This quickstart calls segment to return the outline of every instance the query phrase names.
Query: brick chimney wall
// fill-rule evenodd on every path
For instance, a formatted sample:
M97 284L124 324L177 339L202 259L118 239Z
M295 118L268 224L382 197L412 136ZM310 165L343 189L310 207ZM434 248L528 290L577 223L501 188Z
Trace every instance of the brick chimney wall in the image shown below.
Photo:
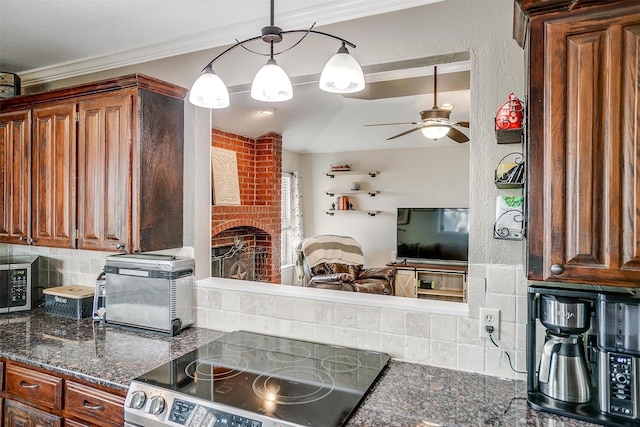
M236 151L240 191L241 206L222 206L212 205L211 215L212 239L212 248L232 245L235 238L239 238L250 246L257 246L266 250L267 255L258 275L265 278L267 282L280 283L281 200L282 142L282 136L273 132L256 139L249 138L212 128L212 147Z

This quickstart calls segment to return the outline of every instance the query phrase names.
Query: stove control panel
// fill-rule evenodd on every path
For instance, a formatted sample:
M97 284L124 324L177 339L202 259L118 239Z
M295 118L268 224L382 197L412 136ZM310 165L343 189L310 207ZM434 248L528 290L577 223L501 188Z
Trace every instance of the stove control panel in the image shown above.
M234 408L214 402L205 400L186 394L134 381L131 385L125 401L124 419L127 426L166 427L303 427L298 425L251 412Z
M207 427L213 427L218 421L219 425L238 427L262 427L262 422L248 418L205 407L195 403L179 399L175 399L169 414L169 421L188 427L198 426Z

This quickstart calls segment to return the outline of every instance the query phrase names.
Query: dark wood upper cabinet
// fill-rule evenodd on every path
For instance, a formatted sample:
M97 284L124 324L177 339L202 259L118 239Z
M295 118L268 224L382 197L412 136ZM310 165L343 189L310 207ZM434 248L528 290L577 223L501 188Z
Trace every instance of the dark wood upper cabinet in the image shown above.
M528 278L533 280L630 286L640 286L640 130L639 123L640 111L640 4L636 1L617 1L572 10L530 16L528 48L529 81L527 147L528 184L527 193L528 222L527 233L528 259Z
M8 113L0 114L0 235L0 239L7 243L20 243L26 240L29 234L31 217L30 213L31 183L31 112L27 110L22 110Z
M129 172L132 168L131 159L132 143L131 139L132 97L128 94L96 97L79 102L78 141L78 194L78 214L79 218L78 249L86 249L107 250L121 243L127 248L131 248L131 239L127 232L131 226L131 176Z
M183 190L184 98L186 89L138 74L37 94L10 98L0 101L0 171L5 179L0 186L0 220L0 242L33 244L54 247L112 251L147 251L180 247L183 243Z
M75 104L65 103L40 107L33 110L32 154L32 227L29 242L48 247L74 248L74 231L76 227L75 203L76 155Z

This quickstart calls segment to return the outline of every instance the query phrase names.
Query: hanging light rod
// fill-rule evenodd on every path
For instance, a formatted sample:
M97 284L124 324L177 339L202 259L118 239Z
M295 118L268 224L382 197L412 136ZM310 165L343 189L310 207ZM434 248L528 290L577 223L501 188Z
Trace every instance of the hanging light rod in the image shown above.
M325 91L335 93L353 93L363 90L365 85L362 69L355 59L348 53L347 46L355 49L356 45L340 37L313 29L315 22L309 29L284 31L274 24L274 0L270 0L270 25L262 28L261 35L241 41L236 40L236 44L232 45L214 58L203 68L201 76L193 83L188 100L194 105L207 108L226 108L229 104L229 95L227 87L219 76L213 71L213 64L220 58L237 47L241 47L251 53L269 57L266 64L258 72L254 78L251 89L251 97L259 101L272 102L279 102L291 99L293 95L292 86L288 76L273 57L292 49L302 42L309 34L313 34L332 38L341 42L341 46L325 65L320 76L319 87ZM283 41L283 34L303 33L302 37L290 47L278 52L274 51L274 44ZM270 44L270 53L262 53L249 49L245 44L259 39Z

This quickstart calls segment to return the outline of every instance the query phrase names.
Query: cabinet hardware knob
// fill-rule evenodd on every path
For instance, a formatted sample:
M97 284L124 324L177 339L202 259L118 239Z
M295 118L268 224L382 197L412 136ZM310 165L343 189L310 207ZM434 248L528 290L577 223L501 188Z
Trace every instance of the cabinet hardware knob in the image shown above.
M24 382L26 381L21 380L19 384L20 386L21 387L27 389L35 389L39 388L39 384L31 384Z
M550 269L551 273L555 275L558 275L563 273L564 271L564 269L562 265L558 264L553 264Z
M125 244L118 242L120 243L116 243L115 248L120 250L124 250L125 246Z
M85 400L83 400L82 404L86 409L93 410L101 410L105 409L105 406L101 404L92 405L89 401Z
M37 239L30 238L28 241L29 246L30 245L33 245L37 240Z

